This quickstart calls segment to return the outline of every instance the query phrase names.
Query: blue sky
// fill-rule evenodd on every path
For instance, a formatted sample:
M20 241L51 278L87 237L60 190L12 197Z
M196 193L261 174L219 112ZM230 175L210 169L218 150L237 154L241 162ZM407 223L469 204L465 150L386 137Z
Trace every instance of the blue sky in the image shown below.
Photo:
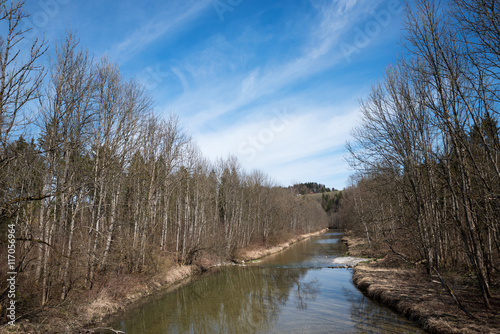
M166 117L171 113L178 114L182 125L193 138L205 156L213 160L235 154L245 170L260 169L281 185L286 186L296 182L318 182L337 189L345 187L351 173L345 160L345 144L358 117L359 100L367 95L371 86L384 74L385 67L394 61L401 51L400 42L404 0L165 0L161 1L61 0L28 1L26 8L32 15L28 24L34 34L44 34L49 43L61 38L67 29L76 32L84 46L97 57L106 56L118 64L126 77L134 77L146 86L155 101L158 112Z

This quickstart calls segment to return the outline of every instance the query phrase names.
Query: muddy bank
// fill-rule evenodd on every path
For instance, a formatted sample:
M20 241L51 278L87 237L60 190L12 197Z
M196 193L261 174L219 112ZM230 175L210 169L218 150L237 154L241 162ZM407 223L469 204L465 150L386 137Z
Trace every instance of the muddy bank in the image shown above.
M440 283L438 279L432 276L428 276L422 266L409 265L400 262L394 255L387 252L384 258L370 263L361 263L355 267L353 275L353 283L367 296L378 301L411 319L417 321L430 333L500 333L500 300L498 294L492 298L493 309L486 309L477 297L473 280L449 272L444 275L445 279L452 289L459 297L462 303L476 319L469 318L452 300ZM361 254L365 246L362 239L347 238L343 240L349 247L349 254Z
M283 250L300 241L325 232L327 229L316 232L297 236L277 246L269 247L254 247L237 251L234 262L216 263L208 259L202 259L198 265L178 265L174 263L165 263L155 275L110 275L90 291L81 290L75 291L73 295L60 305L40 308L29 315L17 320L15 326L6 325L0 326L0 333L85 333L104 332L101 330L107 326L100 326L107 317L130 306L161 290L171 289L173 290L189 282L192 277L214 267L254 260ZM110 329L109 333L114 333Z

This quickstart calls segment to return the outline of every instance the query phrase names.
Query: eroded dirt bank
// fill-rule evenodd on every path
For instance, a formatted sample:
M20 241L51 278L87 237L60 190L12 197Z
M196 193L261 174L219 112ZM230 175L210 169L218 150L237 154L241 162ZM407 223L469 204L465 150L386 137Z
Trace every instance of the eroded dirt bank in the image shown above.
M498 290L492 299L492 309L486 309L481 300L477 296L475 282L471 277L462 276L452 273L443 273L443 278L459 298L464 306L476 319L470 318L454 303L437 278L427 274L422 266L403 263L393 254L386 251L384 257L370 263L361 263L354 268L353 283L366 295L390 307L409 318L419 322L429 333L500 333L500 301ZM343 241L348 245L350 255L355 256L367 255L363 239L344 237Z

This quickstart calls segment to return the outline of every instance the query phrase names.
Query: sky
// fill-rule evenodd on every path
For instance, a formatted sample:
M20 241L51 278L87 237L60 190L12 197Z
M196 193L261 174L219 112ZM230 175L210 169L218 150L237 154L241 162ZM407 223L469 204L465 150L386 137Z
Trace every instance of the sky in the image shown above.
M83 45L97 58L105 56L119 65L124 76L135 79L144 84L155 102L157 113L165 117L173 113L179 117L181 125L192 137L206 157L213 161L235 154L244 170L258 169L266 173L278 184L284 186L302 182L317 182L336 189L345 188L351 171L346 160L345 143L350 140L350 132L359 119L359 103L369 92L372 85L384 75L385 68L401 53L400 39L404 12L404 0L150 0L143 1L129 0L118 1L106 0L28 0L25 8L31 15L26 24L32 37L42 35L52 44L63 37L66 31L75 32Z

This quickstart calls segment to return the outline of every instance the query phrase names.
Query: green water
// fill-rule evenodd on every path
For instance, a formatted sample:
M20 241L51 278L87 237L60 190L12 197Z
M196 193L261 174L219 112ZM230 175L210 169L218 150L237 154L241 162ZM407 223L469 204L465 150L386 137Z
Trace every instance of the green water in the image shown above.
M118 316L110 325L114 328L130 333L229 333L425 333L413 323L364 297L352 284L352 269L332 268L332 259L343 254L347 250L339 240L340 233L327 233L297 244L285 251L248 266L234 266L222 268L216 272L196 278L186 285L172 292L165 292Z

